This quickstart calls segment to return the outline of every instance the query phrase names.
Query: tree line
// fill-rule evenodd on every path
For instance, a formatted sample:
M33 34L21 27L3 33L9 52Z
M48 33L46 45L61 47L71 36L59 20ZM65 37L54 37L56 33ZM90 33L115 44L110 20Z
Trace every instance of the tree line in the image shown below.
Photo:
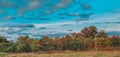
M83 29L78 33L75 32L69 35L67 35L63 37L57 37L51 38L53 37L43 36L43 37L39 39L31 38L28 36L19 36L16 42L11 41L7 40L4 36L0 36L0 52L14 52L12 53L17 52L34 52L45 51L60 50L73 50L78 51L93 50L111 50L118 49L116 50L120 49L120 36L115 35L111 36L108 36L106 32L103 30L98 31L96 27L94 26L89 26L91 27L87 27Z

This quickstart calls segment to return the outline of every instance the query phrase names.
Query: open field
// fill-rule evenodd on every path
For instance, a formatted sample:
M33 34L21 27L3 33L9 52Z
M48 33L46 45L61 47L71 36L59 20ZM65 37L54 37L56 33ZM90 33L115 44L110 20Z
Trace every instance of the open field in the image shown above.
M0 57L120 57L120 51L94 51L80 52L73 52L69 51L65 51L61 53L57 53L45 54L31 53L16 53L12 54L14 53L10 54L12 53L6 54L8 53L2 53L1 52Z

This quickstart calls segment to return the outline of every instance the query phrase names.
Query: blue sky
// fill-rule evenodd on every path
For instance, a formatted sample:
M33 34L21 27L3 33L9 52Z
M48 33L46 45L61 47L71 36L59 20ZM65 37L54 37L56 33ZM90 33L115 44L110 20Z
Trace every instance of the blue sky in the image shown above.
M8 39L15 39L11 36L15 36L17 37L23 35L28 35L32 37L38 37L44 35L48 35L53 34L57 35L58 34L64 34L74 32L79 32L82 28L94 25L95 26L99 28L99 30L102 29L109 32L110 31L120 31L120 0L0 0L0 35L3 35L8 37Z

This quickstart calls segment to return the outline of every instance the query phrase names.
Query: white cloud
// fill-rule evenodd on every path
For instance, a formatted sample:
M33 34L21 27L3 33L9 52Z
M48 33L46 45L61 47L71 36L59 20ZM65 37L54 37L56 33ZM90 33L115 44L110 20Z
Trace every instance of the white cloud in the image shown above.
M68 31L66 30L72 29L74 31L80 31L82 28L94 25L95 26L99 28L97 29L104 29L106 31L120 31L120 22L119 24L120 20L120 15L119 17L120 13L105 13L103 14L91 16L89 20L83 20L76 23L75 21L61 22L57 23L45 24L35 24L36 29L37 28L43 27L52 28L50 29L46 29L47 31L52 30L54 31L55 30L64 32L62 31ZM67 23L67 26L60 26L62 25L66 25Z
M117 24L113 25L108 25L105 29L104 27L105 31L111 32L109 31L120 31L120 24Z
M0 26L0 31L9 31L9 28L8 27L4 28L1 28Z
M67 5L73 1L71 0L61 0L60 2L56 4L56 7L59 8L63 8L67 6L69 6Z
M40 7L41 6L39 2L35 1L29 3L29 7L30 9L34 9Z
M12 15L8 15L2 18L4 20L9 20L13 19L13 16Z
M87 22L92 23L98 23L111 22L120 22L120 13L104 13L106 14L95 15L91 16L89 20L87 20Z

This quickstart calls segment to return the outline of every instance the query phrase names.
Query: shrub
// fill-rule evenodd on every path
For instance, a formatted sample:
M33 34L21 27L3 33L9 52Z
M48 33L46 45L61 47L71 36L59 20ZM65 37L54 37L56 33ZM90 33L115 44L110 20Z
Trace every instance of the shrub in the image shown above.
M18 45L14 44L10 46L5 49L6 52L16 52L16 46Z
M5 52L7 48L11 46L11 44L7 43L0 43L0 52Z
M114 47L120 47L120 37L116 36L112 36L111 40L110 38L111 44L111 46Z
M109 47L110 47L111 42L110 41L108 38L98 38L96 39L97 45L98 50L99 49L103 49Z
M87 27L81 30L81 35L85 38L94 38L97 34L97 28L94 26L89 26L91 27Z
M19 52L30 52L31 50L30 45L28 44L20 44L16 47L16 51Z
M89 39L84 39L84 43L86 51L87 50L89 50L94 48L94 39L89 38L91 39L87 38Z
M50 37L44 36L40 41L41 46L40 47L41 50L46 51L50 51L55 49L54 40L49 38Z
M1 36L0 37L0 43L9 43L9 42L5 37Z
M32 51L36 52L40 50L41 44L40 45L40 40L33 40L33 41L30 46Z
M75 39L69 38L71 39L67 39L66 42L63 47L66 49L71 50L83 50L84 48L84 40L81 38L73 38Z

